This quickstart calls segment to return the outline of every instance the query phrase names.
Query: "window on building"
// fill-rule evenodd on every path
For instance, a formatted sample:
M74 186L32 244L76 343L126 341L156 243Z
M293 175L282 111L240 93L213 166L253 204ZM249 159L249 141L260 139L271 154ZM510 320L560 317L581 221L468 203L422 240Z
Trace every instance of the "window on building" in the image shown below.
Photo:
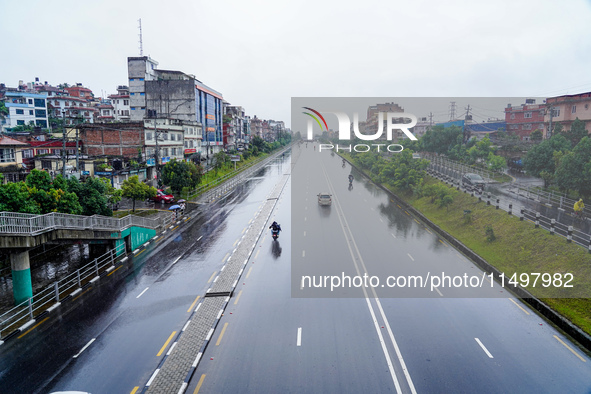
M129 110L124 110L123 113L124 116L129 116Z
M29 115L32 115L30 116L34 115L34 111L33 110L29 110Z
M165 140L168 140L169 138L168 133L163 133L163 138L161 139Z
M75 149L67 149L67 153L70 155L74 155L76 153Z
M35 117L38 117L43 118L47 117L46 110L40 110L36 109L35 112Z
M125 105L129 105L129 100L123 100L123 104Z
M22 109L16 109L16 114L19 115L24 115L24 110Z
M515 113L511 113L510 118L511 119L515 119Z
M131 110L135 110L136 108L135 107L131 107Z
M49 153L48 149L37 149L37 153L38 155L47 154Z
M152 132L147 132L146 135L146 140L152 140L153 138Z
M34 99L34 103L35 107L46 107L45 100L46 99Z
M27 149L29 150L23 150L22 153L22 157L25 158L32 158L34 157L34 153L32 149Z
M24 120L17 120L17 125L25 125L25 124Z
M33 100L32 99L28 99L28 104L33 104Z
M532 118L532 112L524 112L524 118Z
M559 117L560 115L560 110L559 108L555 108L553 111L552 117Z
M168 148L163 148L162 150L162 154L164 157L168 156Z
M133 96L136 94L133 92L131 92L130 95Z
M103 110L103 114L104 116L108 116L109 114L109 110Z
M36 125L43 128L47 128L47 121L43 119L37 119L35 123L36 123Z
M572 114L576 113L576 105L573 105L571 108L571 113L574 113Z
M145 110L145 107L141 107L141 110Z
M15 149L13 148L3 148L5 149L0 149L0 163L16 162L15 155Z
M134 81L134 78L131 78L128 80L133 81Z
M530 123L523 125L523 130L532 130L532 124Z
M144 81L144 78L139 78L140 81Z
M42 169L45 169L52 170L52 165L51 161L47 160L43 160L41 161Z
M146 93L142 92L141 91L140 96L145 96L145 94Z

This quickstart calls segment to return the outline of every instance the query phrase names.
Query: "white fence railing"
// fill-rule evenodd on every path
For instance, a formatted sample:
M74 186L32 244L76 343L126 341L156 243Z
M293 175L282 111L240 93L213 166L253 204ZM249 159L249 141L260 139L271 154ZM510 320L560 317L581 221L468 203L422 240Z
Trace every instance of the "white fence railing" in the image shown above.
M9 212L0 212L0 235L37 235L46 232L58 229L91 230L114 230L118 231L133 226L139 226L153 229L158 227L163 224L164 217L169 215L160 216L157 218L148 218L131 215L120 218L107 217L98 215L90 216L84 216L59 213L51 213L43 215L39 215Z

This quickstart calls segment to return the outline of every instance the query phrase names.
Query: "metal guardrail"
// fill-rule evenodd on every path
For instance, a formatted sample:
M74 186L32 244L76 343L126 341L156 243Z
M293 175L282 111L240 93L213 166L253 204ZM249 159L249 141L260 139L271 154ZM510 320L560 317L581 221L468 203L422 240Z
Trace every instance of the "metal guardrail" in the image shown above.
M552 234L556 234L565 237L568 242L574 242L588 248L589 253L591 253L591 235L584 232L580 231L573 226L559 222L554 218L542 216L541 213L527 208L521 208L518 213L513 207L513 201L505 197L501 197L488 192L484 192L479 195L473 191L468 190L462 187L460 180L451 175L439 172L437 169L438 165L433 165L427 170L430 175L456 188L465 192L471 192L472 196L477 197L481 200L485 200L487 205L491 205L517 216L522 220L527 220L535 224L536 227L540 227L546 229Z
M0 212L0 234L21 235L36 235L57 229L94 230L114 230L118 231L133 226L137 226L155 229L161 224L162 218L153 219L130 215L120 218L116 218L97 215L91 216L85 216L60 213L50 213L43 215L39 215L10 212Z
M52 285L44 288L25 301L4 313L0 317L0 340L4 339L8 335L16 331L22 331L34 323L36 319L40 318L42 314L49 312L58 306L68 297L74 297L81 292L84 287L97 280L103 275L113 270L119 257L123 258L127 256L127 252L124 243L118 247L111 250L63 278L57 281Z
M566 193L561 193L554 191L547 191L534 187L515 182L507 190L519 196L525 197L531 200L567 211L572 212L574 204L576 201L567 197ZM495 173L490 171L481 169L463 164L445 157L428 154L426 156L430 161L430 167L444 175L459 179L466 173L470 172L479 174L490 183L492 178ZM591 210L588 206L584 210L586 216L591 218Z
M208 203L223 196L233 189L263 167L270 161L275 159L286 151L291 148L291 143L290 145L271 155L256 162L249 166L244 167L239 170L229 173L213 182L203 186L203 187L209 189L201 195L200 200L201 202ZM200 188L190 193L191 196L199 194Z

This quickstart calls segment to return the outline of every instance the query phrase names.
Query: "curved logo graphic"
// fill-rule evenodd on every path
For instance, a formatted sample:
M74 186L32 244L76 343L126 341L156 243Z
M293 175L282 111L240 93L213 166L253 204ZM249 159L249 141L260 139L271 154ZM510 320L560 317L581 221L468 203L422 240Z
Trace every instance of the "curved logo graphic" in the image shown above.
M317 111L309 107L303 107L303 108L313 112L321 118L323 122L325 127L325 131L328 131L328 128L327 123L323 116ZM322 131L322 125L317 117L308 112L302 112L305 114L313 118L319 125Z

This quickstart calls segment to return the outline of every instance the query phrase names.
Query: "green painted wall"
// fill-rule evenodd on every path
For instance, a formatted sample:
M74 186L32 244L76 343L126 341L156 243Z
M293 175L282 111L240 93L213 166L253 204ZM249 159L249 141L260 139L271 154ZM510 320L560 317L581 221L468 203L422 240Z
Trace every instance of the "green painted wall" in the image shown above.
M26 269L20 270L12 270L12 275L13 293L15 301L17 305L25 301L29 298L33 296L30 268Z
M116 246L118 251L119 251L118 255L123 253L124 249L123 245L125 244L124 238L131 235L131 249L134 250L149 240L153 238L156 234L156 230L140 227L133 226L121 232L121 239L116 240ZM119 233L113 233L112 236L119 236Z

